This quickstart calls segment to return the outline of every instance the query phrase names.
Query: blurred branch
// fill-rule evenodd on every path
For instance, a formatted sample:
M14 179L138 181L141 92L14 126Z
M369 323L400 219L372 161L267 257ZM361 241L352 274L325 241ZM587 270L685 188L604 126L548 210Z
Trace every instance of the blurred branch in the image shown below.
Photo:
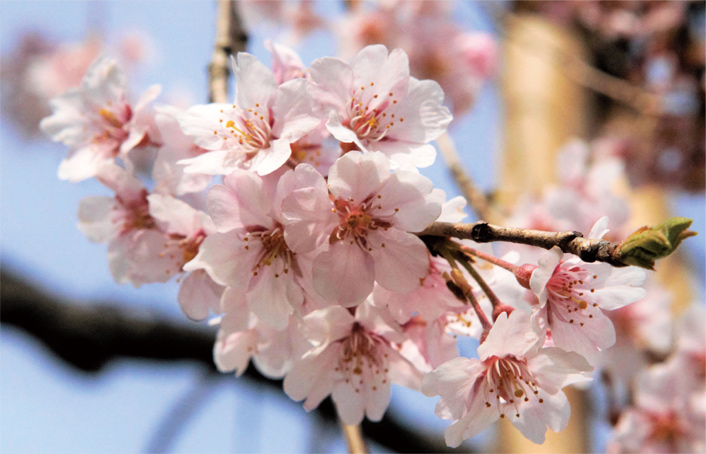
M244 29L234 1L230 0L219 0L218 5L216 23L216 36L212 58L209 68L209 102L227 103L227 89L230 72L229 61L230 56L246 50L248 36Z
M488 198L482 190L476 186L468 173L464 168L452 139L448 132L437 138L437 143L441 152L444 162L450 173L457 187L461 192L478 220L496 221L489 203Z
M550 53L561 62L560 66L565 76L577 84L595 92L599 93L627 106L644 115L653 116L658 114L661 108L660 97L639 86L619 77L614 76L603 71L586 62L578 56L564 52L559 44L548 39L544 39L541 43L534 41L522 41L507 39L509 43L521 47L523 51L537 56L545 51ZM509 11L505 11L496 16L496 22L503 37L507 38L506 27L509 25L527 27L521 17Z
M39 290L3 269L0 269L0 320L5 327L13 326L33 337L70 366L87 373L99 373L111 362L123 359L137 359L154 362L186 361L199 364L218 375L213 362L212 352L215 336L215 330L166 320L153 315L138 314L116 303L98 302L83 306ZM409 427L401 423L388 412L378 424L365 420L362 425L364 437L394 452L453 452L440 439L424 436L418 429ZM282 393L282 381L266 379L254 367L250 367L241 378ZM323 422L337 427L338 421L335 409L328 398L312 413Z
M155 432L151 437L144 451L146 453L165 453L171 451L180 434L185 428L188 423L203 406L207 401L209 396L215 389L213 383L218 376L206 370L201 379L196 382L194 387L187 390L187 392L176 401L167 411L164 418L158 426Z

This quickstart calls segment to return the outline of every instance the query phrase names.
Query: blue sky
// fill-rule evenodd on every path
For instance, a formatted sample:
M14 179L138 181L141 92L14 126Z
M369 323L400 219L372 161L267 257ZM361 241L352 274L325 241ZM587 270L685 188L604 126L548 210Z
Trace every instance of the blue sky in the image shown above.
M144 451L156 427L170 411L175 402L201 382L201 370L188 364L160 366L128 361L112 365L98 377L88 377L74 372L38 346L34 340L6 327L0 331L0 452L127 452ZM108 270L105 246L90 243L76 228L76 211L82 197L109 194L98 182L72 184L56 179L56 170L66 151L63 146L45 141L24 141L3 118L0 133L0 233L0 250L4 267L11 268L47 291L78 300L106 299L119 301L138 310L183 319L176 304L176 285L148 285L139 289L115 284ZM206 67L212 50L215 1L171 1L145 2L130 1L95 3L74 1L0 1L0 55L7 55L17 44L21 34L35 29L62 42L76 42L85 38L89 14L101 13L108 41L115 41L125 30L144 30L154 41L157 58L140 70L132 84L136 96L150 84L161 83L166 93L187 87L196 103L206 100ZM176 452L204 452L305 451L311 446L311 424L300 404L280 395L261 391L228 375L213 383L201 409L173 446ZM463 147L467 167L483 187L491 187L499 144L499 98L493 86L485 88L472 115L454 120L454 137ZM405 389L394 388L392 404L418 426L440 430L447 425L432 414L435 401ZM680 213L697 218L697 230L704 232L703 196L679 198ZM318 36L303 43L302 54L306 63L333 51L330 41ZM450 195L457 194L441 162L423 172ZM488 27L474 7L462 9L462 19L476 28ZM254 37L251 48L263 61L269 61L261 36ZM345 448L336 436L325 447L341 453ZM703 264L704 256L702 246L697 259Z

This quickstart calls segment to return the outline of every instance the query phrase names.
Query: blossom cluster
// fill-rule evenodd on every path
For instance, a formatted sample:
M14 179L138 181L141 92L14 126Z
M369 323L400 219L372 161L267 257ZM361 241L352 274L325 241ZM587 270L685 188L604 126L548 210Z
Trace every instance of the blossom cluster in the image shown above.
M485 262L471 257L492 257L492 249L471 242L446 239L433 248L421 233L435 221L460 222L465 204L461 198L449 199L417 170L433 164L436 152L432 142L446 132L452 117L438 82L411 78L407 53L377 45L365 47L350 61L324 56L307 67L291 49L271 43L272 70L248 53L239 53L232 66L236 81L235 102L199 105L183 110L170 106L151 106L159 88L153 86L135 102L128 96L125 76L114 60L98 58L79 85L51 101L53 114L41 122L42 131L71 149L59 168L59 178L76 182L96 177L114 196L85 198L79 209L79 227L90 240L108 244L108 264L116 281L135 285L179 279L179 304L187 317L220 325L213 355L219 370L243 374L250 361L267 377L284 378L284 391L310 411L330 394L344 424L381 419L388 405L392 382L438 397L437 415L454 421L445 434L448 445L457 446L500 418L507 418L531 441L543 443L547 427L558 432L568 424L569 404L561 388L588 379L601 353L615 342L615 330L606 313L643 298L643 270L585 263L554 248L534 262L518 266L507 259ZM455 340L459 335L481 339L477 360L460 357ZM601 218L589 236L600 239L607 231L607 219ZM154 184L142 182L147 172Z

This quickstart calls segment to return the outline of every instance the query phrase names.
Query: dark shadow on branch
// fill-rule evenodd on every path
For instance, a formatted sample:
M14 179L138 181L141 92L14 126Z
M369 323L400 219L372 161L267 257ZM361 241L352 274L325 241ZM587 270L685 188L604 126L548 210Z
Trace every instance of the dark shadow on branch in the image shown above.
M0 273L0 320L4 326L13 326L36 338L47 348L69 365L86 373L99 373L111 361L128 358L149 361L165 362L186 361L199 364L217 374L212 358L212 349L215 337L215 330L132 313L118 304L107 302L84 305L74 304L68 300L52 296L35 288L3 269ZM439 439L428 437L415 428L406 427L388 412L379 424L365 420L362 425L365 438L395 452L454 452ZM282 380L271 380L264 377L251 366L242 377L258 384L282 392ZM312 413L322 421L337 426L336 411L328 398Z

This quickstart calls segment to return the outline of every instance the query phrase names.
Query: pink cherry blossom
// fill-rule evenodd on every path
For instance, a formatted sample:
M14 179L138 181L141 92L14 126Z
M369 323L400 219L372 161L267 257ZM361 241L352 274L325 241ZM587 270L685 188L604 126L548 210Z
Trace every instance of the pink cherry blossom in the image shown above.
M355 316L339 305L313 312L304 318L304 326L314 347L296 362L284 381L284 390L294 400L305 400L304 407L308 412L317 407L324 398L331 394L341 420L346 424L359 424L365 416L374 422L381 419L389 403L391 382L418 389L422 374L394 348L392 342L400 342L404 339L399 328L381 312L366 303L357 307Z
M213 104L194 106L178 118L185 135L191 136L197 146L211 151L197 157L180 161L181 164L187 165L186 172L214 175L226 175L237 169L247 169L262 175L272 173L286 163L291 154L290 145L314 129L322 119L314 115L311 101L305 89L309 82L303 79L294 79L279 85L272 72L253 56L246 53L238 53L237 63L233 63L236 85L235 104Z
M98 169L105 163L113 161L115 157L120 157L129 168L131 164L128 154L134 148L159 142L159 136L154 124L154 115L147 106L160 92L160 86L151 86L134 106L128 103L126 95L126 80L124 74L115 61L107 58L99 58L91 66L83 79L80 87L70 89L65 93L49 102L53 111L52 115L42 120L40 128L55 141L59 141L70 147L69 154L62 162L59 168L59 178L74 181L81 181L97 175Z
M523 311L515 310L509 316L505 313L500 314L485 340L478 349L479 359L457 358L443 364L425 376L422 385L422 392L428 396L442 396L435 411L441 418L457 420L446 430L446 443L452 447L459 446L462 441L476 435L497 419L506 418L530 440L536 443L543 443L547 426L557 433L567 426L570 411L568 401L561 389L570 384L587 380L583 373L592 369L580 355L555 348L540 348L541 337L532 331L529 317Z
M336 301L346 306L356 305L372 292L374 282L391 291L408 292L418 287L421 279L427 275L429 267L427 248L419 238L408 232L420 232L438 217L441 207L435 196L431 197L433 187L430 181L417 173L409 171L390 172L388 159L380 153L363 153L355 151L342 156L332 167L328 179L328 186L333 202L319 203L316 210L311 210L310 196L322 202L328 195L323 187L316 193L294 193L283 198L282 207L283 216L291 223L296 223L302 234L299 238L315 238L316 244L329 247L315 258L313 271L314 287L326 301Z
M150 213L159 230L140 237L136 245L147 258L151 258L150 262L139 263L140 268L147 273L157 273L152 279L157 282L182 273L185 265L197 255L200 247L206 237L215 232L215 226L206 214L183 201L167 195L152 194L147 197ZM208 317L210 313L218 313L220 298L224 288L215 282L201 269L183 277L178 299L182 311L191 319L202 320Z
M400 347L400 353L414 364L420 371L427 372L458 356L456 337L448 332L446 317L441 317L427 321L419 315L415 315L402 326L403 331L407 339Z
M224 178L224 184L213 186L207 197L208 209L219 232L208 236L200 247L198 255L184 269L191 271L203 268L215 282L231 287L244 293L248 306L260 320L278 330L286 328L290 317L304 302L303 288L308 285L302 281L311 279L308 271L310 258L294 251L291 244L295 244L299 252L307 247L302 243L289 243L289 228L280 214L274 199L276 192L296 192L298 182L307 181L312 172L316 182L324 183L319 174L309 166L303 165L279 178L278 187L274 187L275 175L264 179L251 172L237 169L230 175Z
M327 57L313 61L310 70L311 77L315 84L310 90L328 113L327 128L336 139L365 151L380 151L390 159L395 167L409 166L426 167L433 163L436 153L430 142L444 133L452 117L447 108L442 105L444 93L436 82L428 80L420 81L409 76L409 63L406 53L400 49L394 49L390 54L384 45L367 46L357 54L350 65L340 59Z
M452 270L444 260L437 257L429 257L429 265L427 275L420 280L420 284L412 292L404 293L390 291L381 286L375 286L373 293L373 304L382 308L386 307L397 322L406 323L416 312L425 320L434 320L444 315L453 308L465 307L463 303L457 299L447 287L445 278L441 275Z
M141 261L142 252L137 246L141 236L154 234L161 236L156 230L156 223L149 211L148 192L139 181L117 165L108 163L103 165L98 171L97 179L115 192L115 197L89 197L82 200L78 212L79 222L78 227L91 241L108 244L108 262L113 278L119 283L131 282L136 287L152 280L143 280L143 271L135 268L133 264Z
M308 70L305 66L300 57L295 51L286 46L269 41L265 41L265 47L272 53L272 71L277 84L281 84L287 81L299 78L308 78Z
M534 317L540 325L551 330L553 342L556 346L565 350L578 352L589 360L590 364L595 364L600 350L612 346L615 342L615 330L610 320L602 311L617 309L645 297L645 290L639 286L644 282L645 272L637 267L614 268L604 263L586 263L575 257L563 261L564 254L557 246L539 258L539 267L533 271L530 280L530 286L540 303L535 309Z

